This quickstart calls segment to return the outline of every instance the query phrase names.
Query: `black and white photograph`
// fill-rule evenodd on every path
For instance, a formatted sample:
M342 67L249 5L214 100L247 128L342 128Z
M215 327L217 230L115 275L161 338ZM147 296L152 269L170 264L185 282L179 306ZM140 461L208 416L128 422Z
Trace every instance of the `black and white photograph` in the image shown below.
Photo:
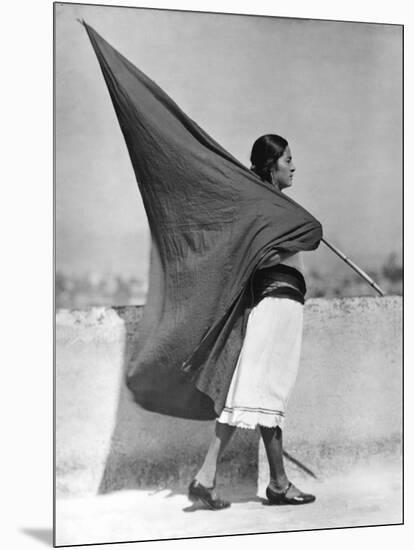
M53 6L54 88L54 546L65 546L265 534L283 532L403 525L403 23L360 21L55 2Z

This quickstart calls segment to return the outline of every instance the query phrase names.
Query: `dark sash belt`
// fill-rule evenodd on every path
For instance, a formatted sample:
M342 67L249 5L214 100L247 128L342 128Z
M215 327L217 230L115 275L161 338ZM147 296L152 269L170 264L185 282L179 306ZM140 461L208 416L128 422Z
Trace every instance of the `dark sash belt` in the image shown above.
M278 297L291 299L299 302L305 304L306 284L303 275L295 268L282 264L259 270L255 275L253 281L252 286L254 306L262 299L266 297Z

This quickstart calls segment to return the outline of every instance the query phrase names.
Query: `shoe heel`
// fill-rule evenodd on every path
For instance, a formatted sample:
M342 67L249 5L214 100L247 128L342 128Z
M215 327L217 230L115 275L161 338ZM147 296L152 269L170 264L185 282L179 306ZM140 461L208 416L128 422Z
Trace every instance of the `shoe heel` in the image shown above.
M196 484L194 480L190 484L188 491L188 497L190 501L194 503L198 503L212 510L219 510L230 507L230 503L219 498L213 498L212 493L212 489L207 488L200 484Z
M281 494L280 496L272 492L267 488L266 491L266 496L269 502L269 504L280 504L283 499L283 497Z

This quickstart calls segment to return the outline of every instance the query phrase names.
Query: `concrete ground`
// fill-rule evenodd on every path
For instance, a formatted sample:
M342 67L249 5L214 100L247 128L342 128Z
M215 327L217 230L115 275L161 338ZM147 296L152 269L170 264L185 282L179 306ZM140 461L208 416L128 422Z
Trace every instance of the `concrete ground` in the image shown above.
M105 542L134 541L233 534L257 533L370 525L397 524L402 522L402 484L400 468L391 466L387 469L374 468L355 470L350 474L334 476L322 481L308 478L293 479L301 489L315 494L318 498L314 503L301 506L268 506L265 499L257 497L257 487L249 481L242 486L219 486L221 496L232 501L231 508L218 512L195 508L188 500L184 492L164 490L123 490L93 497L60 499L56 502L56 542L57 546Z

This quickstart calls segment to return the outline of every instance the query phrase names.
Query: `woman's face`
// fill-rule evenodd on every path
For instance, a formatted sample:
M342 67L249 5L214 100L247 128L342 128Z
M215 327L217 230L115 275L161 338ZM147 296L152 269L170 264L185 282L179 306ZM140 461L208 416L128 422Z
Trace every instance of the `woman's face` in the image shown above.
M271 173L272 177L273 184L281 190L286 188L292 186L293 175L296 169L292 159L292 155L289 146L287 146L282 156L278 160L277 165L273 169Z

